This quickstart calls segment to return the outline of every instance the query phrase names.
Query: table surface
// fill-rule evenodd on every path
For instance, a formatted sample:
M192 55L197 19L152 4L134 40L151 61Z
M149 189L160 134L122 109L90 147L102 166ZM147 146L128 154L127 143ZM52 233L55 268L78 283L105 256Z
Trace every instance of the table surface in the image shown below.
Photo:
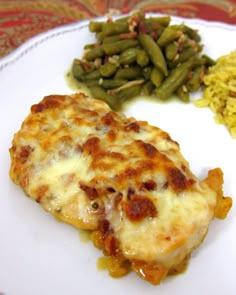
M31 0L0 0L0 58L5 56L18 47L27 40L36 35L42 32L49 30L58 26L82 20L91 18L109 13L126 13L137 9L147 12L154 12L190 18L199 18L211 21L218 21L236 25L236 0L197 0L191 1L177 0L171 1L161 0L157 1L143 0L81 0L47 0L43 1Z

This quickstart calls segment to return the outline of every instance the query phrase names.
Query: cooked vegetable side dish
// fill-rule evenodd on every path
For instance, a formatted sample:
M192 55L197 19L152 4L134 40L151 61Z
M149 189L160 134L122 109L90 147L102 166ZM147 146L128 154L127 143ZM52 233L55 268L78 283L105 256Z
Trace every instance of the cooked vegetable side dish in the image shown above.
M193 250L202 243L207 233L209 224L214 217L224 219L232 206L232 198L222 196L223 173L220 168L210 170L205 180L200 180L191 172L188 163L182 155L178 143L171 138L169 134L158 128L113 111L103 101L90 98L83 94L78 93L73 95L50 95L31 107L31 112L24 120L20 129L14 136L10 150L11 160L10 177L28 196L57 218L79 229L85 229L91 231L91 238L95 246L103 251L111 277L122 277L132 270L143 279L153 284L159 284L166 276L183 272ZM165 66L159 70L165 77Z
M102 22L92 20L89 24L89 30L95 34L97 41L92 44L88 44L84 46L84 53L82 57L74 59L71 71L74 78L88 87L94 97L103 100L108 103L113 110L121 110L123 102L141 94L147 96L152 95L161 100L166 100L173 95L175 95L185 102L189 101L189 94L199 89L203 84L203 78L209 67L215 63L211 58L201 53L204 46L200 43L201 38L198 32L192 28L184 24L171 24L171 17L167 16L153 17L149 17L142 13L137 13L130 16L114 20L110 18Z
M216 122L221 124L225 124L233 138L236 138L236 51L232 51L232 52L217 59L216 64L210 68L208 73L205 76L203 80L205 86L203 93L203 98L199 100L194 101L195 105L202 107L209 106L215 114L215 118Z

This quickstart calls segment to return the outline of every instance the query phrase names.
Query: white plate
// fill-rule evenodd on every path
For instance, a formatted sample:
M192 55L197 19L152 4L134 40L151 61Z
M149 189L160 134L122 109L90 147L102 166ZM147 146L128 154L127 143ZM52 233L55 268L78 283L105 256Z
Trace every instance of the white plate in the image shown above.
M93 35L88 32L88 21L67 25L40 35L30 40L10 55L0 61L1 126L0 141L0 294L13 295L38 295L119 294L150 294L167 295L178 294L185 295L214 294L235 295L236 291L235 267L236 263L236 210L234 205L226 221L214 220L203 245L193 253L188 269L184 274L169 278L159 286L153 286L143 281L133 274L121 279L111 279L106 272L97 271L96 262L101 253L89 243L80 242L78 231L68 225L58 222L35 203L26 198L21 190L10 181L8 174L10 162L8 150L14 133L18 130L31 105L37 102L45 95L56 93L62 94L73 92L66 84L64 75L70 66L73 58L82 56L83 44L93 42ZM223 169L225 176L224 193L236 197L236 139L232 139L224 126L216 125L210 110L197 108L190 104L185 105L180 103L161 104L148 102L137 102L127 110L127 114L143 119L168 131L174 139L178 141L194 173L202 178L205 177L208 169L219 166ZM198 20L183 20L189 25L199 30L205 47L204 52L215 58L236 48L235 27L218 23L211 23ZM182 22L183 19L173 18L173 22Z

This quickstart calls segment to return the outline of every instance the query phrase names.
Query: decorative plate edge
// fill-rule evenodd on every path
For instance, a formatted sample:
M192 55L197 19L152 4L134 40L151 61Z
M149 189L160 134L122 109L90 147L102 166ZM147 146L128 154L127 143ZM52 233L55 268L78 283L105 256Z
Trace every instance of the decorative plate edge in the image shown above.
M83 20L75 23L64 25L50 30L37 35L28 40L11 53L4 57L0 61L0 73L5 68L16 62L21 58L27 54L32 50L48 40L64 34L65 34L80 30L88 26L90 19L86 19L88 20ZM171 16L172 21L177 22L184 22L192 24L202 25L206 27L212 26L227 30L236 31L236 27L232 25L220 22L210 21L194 18L193 19L173 16ZM159 15L162 16L167 14L147 13L148 16L155 16ZM93 19L99 21L107 18L103 16ZM121 15L113 17L115 19L126 15Z

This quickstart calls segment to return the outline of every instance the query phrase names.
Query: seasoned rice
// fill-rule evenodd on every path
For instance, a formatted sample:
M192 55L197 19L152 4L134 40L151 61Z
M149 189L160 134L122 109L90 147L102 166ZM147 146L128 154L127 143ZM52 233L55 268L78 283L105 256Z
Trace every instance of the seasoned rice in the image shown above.
M203 98L195 101L194 102L195 105L201 107L209 106L215 114L215 119L217 123L221 124L225 124L231 133L232 137L236 138L236 50L228 54L223 56L218 59L215 65L210 68L208 74L206 74L203 80L206 87L203 92Z

